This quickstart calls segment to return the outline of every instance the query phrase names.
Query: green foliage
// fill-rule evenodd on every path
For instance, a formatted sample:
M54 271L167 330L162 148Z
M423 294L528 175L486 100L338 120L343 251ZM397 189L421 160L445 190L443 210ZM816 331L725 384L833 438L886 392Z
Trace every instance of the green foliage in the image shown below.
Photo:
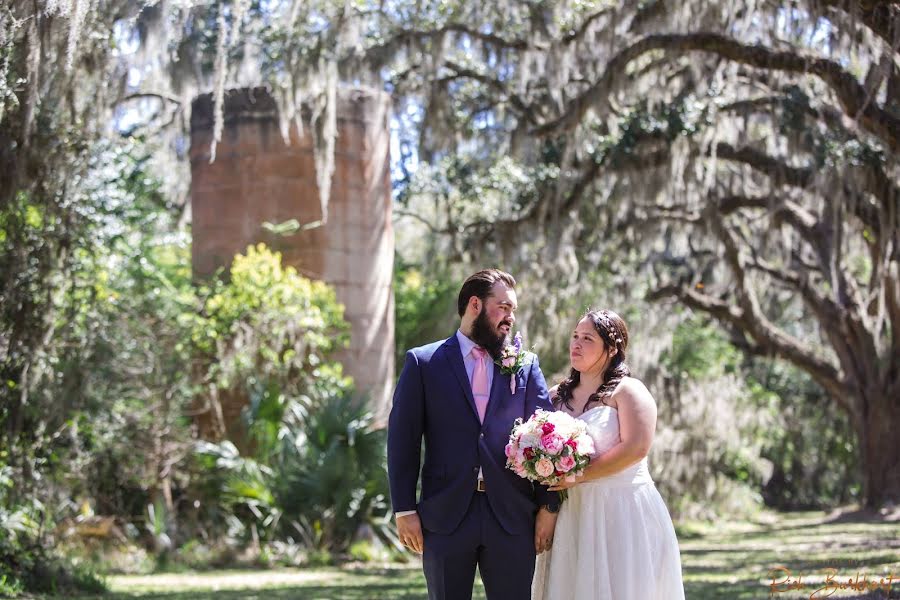
M349 554L351 558L357 561L368 563L377 562L385 562L391 558L390 553L386 551L385 547L367 540L359 540L351 545L349 549Z
M402 365L406 350L449 336L453 331L454 324L458 318L456 314L456 300L459 284L444 273L424 273L415 266L405 264L398 259L394 271L395 325L395 342L396 364Z
M68 598L76 593L99 594L107 591L105 580L91 570L81 567L54 555L36 542L29 545L12 545L0 540L0 593L4 597L15 597L26 592L51 594Z
M281 256L260 245L235 258L228 281L218 285L205 301L201 319L196 320L192 335L199 350L215 357L207 379L215 386L246 394L249 402L243 413L244 448L226 441L215 444L202 442L196 447L198 495L207 500L206 517L228 529L232 537L272 542L284 535L300 535L310 552L323 554L345 551L359 527L385 515L387 498L383 430L376 430L364 402L351 396L351 381L330 355L346 345L348 326L331 287L300 277L293 268L281 266Z
M245 538L252 527L261 540L273 541L281 535L299 535L308 552L307 561L323 556L346 551L360 527L367 524L386 540L390 541L385 463L385 433L383 429L374 429L371 415L363 402L344 391L343 395L314 395L307 401L289 401L289 410L284 412L258 412L250 418L250 431L274 424L269 419L281 419L288 413L293 417L277 422L283 443L274 448L259 446L255 457L242 456L231 442L200 443L197 448L197 458L205 475L208 498L218 493L232 528L232 534Z
M241 448L227 440L215 444L202 442L195 447L196 471L193 494L203 503L202 516L216 529L225 528L234 539L272 541L286 530L282 517L299 518L286 507L279 493L289 470L298 469L297 463L309 459L300 452L310 434L309 424L319 418L311 413L335 405L351 388L351 381L330 355L348 344L348 325L343 319L343 307L337 303L334 290L323 283L301 277L294 268L282 266L280 255L260 244L235 257L227 281L218 282L205 300L201 314L193 323L192 340L209 367L204 377L214 389L232 392L249 398L241 423L233 424L230 430L240 441Z
M171 464L179 442L189 435L182 409L193 395L189 375L189 338L178 319L197 310L192 289L186 239L170 233L170 215L160 210L158 191L143 171L141 149L131 143L98 145L90 159L88 174L76 184L65 208L32 194L20 193L17 201L0 212L7 234L0 250L0 263L22 278L4 295L1 338L16 340L1 358L4 375L0 419L10 453L4 457L16 485L0 502L0 512L21 516L24 509L41 527L15 544L9 560L23 568L48 568L46 576L21 579L26 590L43 585L91 585L91 573L69 568L48 551L57 521L74 514L72 508L85 499L101 513L138 517L155 489L159 491L161 464ZM20 294L31 295L35 301L18 300Z
M227 522L233 534L246 538L250 526L259 528L264 540L272 535L279 521L282 512L276 504L271 487L276 475L272 469L250 457L243 457L235 446L230 441L223 441L216 444L202 441L196 445L195 453L200 469L196 479L202 484L202 493L198 494L209 505L204 515L205 520Z
M37 508L10 504L8 500L9 491L13 485L10 467L0 461L0 595L14 597L24 591L24 585L22 580L25 575L21 563L31 564L31 556L25 549L27 541L37 534L38 524L31 516L29 508ZM0 458L5 458L1 453Z
M278 480L279 501L306 542L312 546L339 552L345 551L362 524L374 525L379 533L384 534L385 518L389 510L385 450L385 430L373 428L373 416L360 399L345 395L314 404L308 412L305 422L303 443L296 446L298 454L296 462L285 465L283 477Z
M26 592L49 592L61 594L71 592L99 593L106 591L106 583L89 569L72 564L51 552L41 544L40 531L44 508L38 500L16 505L10 505L9 497L13 482L10 476L12 469L3 462L0 454L0 597L15 597Z
M404 206L414 196L427 196L442 200L450 214L449 220L459 226L487 222L505 214L514 214L539 202L543 193L559 179L559 167L548 163L531 168L507 155L483 156L477 149L469 153L459 153L448 156L435 165L422 165L411 179L408 186L401 188L398 202Z
M4 364L4 397L23 398L20 357L31 360L28 403L0 403L0 420L4 433L13 432L14 464L4 455L0 515L4 564L22 566L0 573L4 593L31 589L37 582L24 575L50 560L44 549L57 541L38 532L52 530L54 520L73 514L71 507L82 504L98 514L120 516L152 550L159 566L180 558L182 542L195 536L215 536L231 532L245 543L258 532L268 537L283 534L274 481L283 465L298 458L292 444L301 438L303 406L348 392L350 381L330 356L349 341L348 328L332 288L300 277L293 268L282 266L280 256L259 245L236 257L226 279L196 286L192 280L189 235L178 231L154 180L144 171L137 146L111 147L96 157L83 214L84 226L69 257L68 280L58 280L57 292L42 295L39 269L22 271L16 293L30 293L43 304L29 307L37 321L23 321L4 297L4 331L17 324L45 342L39 353L9 353ZM224 445L210 467L202 452L193 453L193 418L198 401L206 394L237 393L251 399L242 422L230 424L254 452L245 457ZM24 193L0 213L5 236L0 242L0 261L5 267L21 253L33 253L45 245L59 219ZM80 575L71 569L66 576L74 582ZM55 335L45 336L47 322Z
M262 546L257 560L260 565L266 567L280 566L289 567L295 567L307 564L308 558L308 554L301 545L288 538L288 541L275 540Z
M590 137L586 150L594 162L615 167L634 157L640 142L648 137L660 138L671 144L680 136L690 137L696 135L703 125L709 124L708 108L688 97L678 102L668 103L656 112L652 112L647 103L642 103L623 114L616 132L609 133L606 128L598 125L594 129L594 136ZM543 158L558 161L561 157L550 155Z
M807 375L783 363L764 359L748 359L738 351L718 328L702 319L692 318L680 323L675 329L670 350L662 356L661 364L671 375L678 390L691 382L714 381L724 376L739 377L742 385L737 402L759 418L744 420L740 428L740 443L724 447L723 451L712 458L715 472L733 482L761 492L767 506L783 509L825 508L859 500L861 483L857 467L859 458L856 438L846 416L835 407ZM736 416L723 414L719 417L733 422ZM677 500L684 503L686 496L682 492Z
M737 371L741 360L741 355L725 337L721 330L699 319L693 318L679 323L674 331L670 350L663 356L663 363L670 372L682 378L691 379L709 378Z
M328 354L345 346L349 340L349 325L343 320L343 307L337 302L334 290L325 283L300 276L294 268L283 266L280 253L270 251L263 244L248 247L246 255L236 255L230 270L228 282L220 282L203 304L203 318L197 319L192 334L194 342L199 351L212 358L210 376L218 387L225 389L241 386L244 381L251 387L276 383L286 392L303 393L313 369L325 363Z
M862 480L858 465L860 459L858 441L847 416L830 401L808 376L794 368L775 362L762 362L753 366L752 375L759 383L755 384L762 394L764 389L774 400L772 409L780 415L780 427L765 432L765 444L762 455L773 463L773 473L762 489L767 504L775 508L791 510L815 508L826 508L860 501L862 492Z
M334 562L334 558L331 552L326 549L314 549L307 553L305 564L311 567L319 567L332 565Z
M93 283L90 300L79 313L79 344L67 366L80 380L80 392L93 410L73 421L73 462L81 467L65 482L75 497L87 497L99 514L117 514L149 525L138 527L159 556L168 551L180 534L174 501L181 486L179 464L191 437L191 421L188 415L198 388L190 367L195 359L190 336L200 302L191 280L189 237L165 232L172 224L156 209L146 206L147 217L143 231L126 228L105 248L96 253L83 274L85 281Z

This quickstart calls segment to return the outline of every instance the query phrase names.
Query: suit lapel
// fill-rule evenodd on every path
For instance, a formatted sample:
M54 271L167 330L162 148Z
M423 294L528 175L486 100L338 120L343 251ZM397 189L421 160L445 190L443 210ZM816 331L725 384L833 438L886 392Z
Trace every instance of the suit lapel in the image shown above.
M446 359L461 388L476 419L478 419L478 412L475 403L470 383L463 360L459 343L455 334L453 334L442 347ZM490 401L488 409L490 411Z

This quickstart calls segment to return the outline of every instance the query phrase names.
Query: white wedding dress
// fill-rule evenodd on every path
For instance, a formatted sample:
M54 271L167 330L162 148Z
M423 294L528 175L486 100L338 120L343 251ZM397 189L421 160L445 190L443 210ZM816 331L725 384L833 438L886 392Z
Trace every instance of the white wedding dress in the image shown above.
M574 486L568 490L568 497L561 507L555 530L552 550L540 554L537 559L532 594L532 600L684 600L679 548L670 515L649 474L646 457L638 463L616 474ZM589 410L579 417L587 423L588 431L595 443L596 457L620 442L618 416L615 408L603 405Z

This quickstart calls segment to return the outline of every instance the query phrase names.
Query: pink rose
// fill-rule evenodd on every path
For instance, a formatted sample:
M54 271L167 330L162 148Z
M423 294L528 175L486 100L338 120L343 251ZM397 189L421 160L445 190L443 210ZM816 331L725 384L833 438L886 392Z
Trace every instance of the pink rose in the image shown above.
M507 357L502 360L502 366L508 368L512 367L515 365L516 359L515 357Z
M542 433L546 435L547 434L553 433L555 429L555 425L551 422L547 422L542 425Z
M576 462L574 458L570 456L562 456L558 461L557 466L558 470L564 473L568 472L575 466Z
M511 458L517 455L518 451L518 445L514 442L509 442L505 448L505 454L507 458Z
M547 477L552 474L553 474L555 470L552 461L546 457L540 458L535 465L535 470L540 477Z
M550 433L541 437L541 445L544 449L553 454L557 454L562 450L564 443L563 439L558 434Z

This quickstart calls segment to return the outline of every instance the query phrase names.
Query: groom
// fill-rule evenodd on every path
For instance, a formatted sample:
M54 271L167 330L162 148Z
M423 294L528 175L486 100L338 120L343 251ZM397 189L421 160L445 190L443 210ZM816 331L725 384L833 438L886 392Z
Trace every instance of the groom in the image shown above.
M391 496L401 543L423 556L423 564L430 600L470 600L477 564L489 600L517 600L529 598L536 553L550 548L559 504L558 495L521 478L505 467L505 448L515 418L527 418L538 408L551 409L546 384L535 356L515 376L515 392L508 376L494 363L507 340L515 320L517 301L513 276L493 268L474 273L464 283L458 296L459 330L448 339L408 351L394 396L388 431L388 465ZM421 494L417 504L416 493L423 436L425 454L421 474Z

